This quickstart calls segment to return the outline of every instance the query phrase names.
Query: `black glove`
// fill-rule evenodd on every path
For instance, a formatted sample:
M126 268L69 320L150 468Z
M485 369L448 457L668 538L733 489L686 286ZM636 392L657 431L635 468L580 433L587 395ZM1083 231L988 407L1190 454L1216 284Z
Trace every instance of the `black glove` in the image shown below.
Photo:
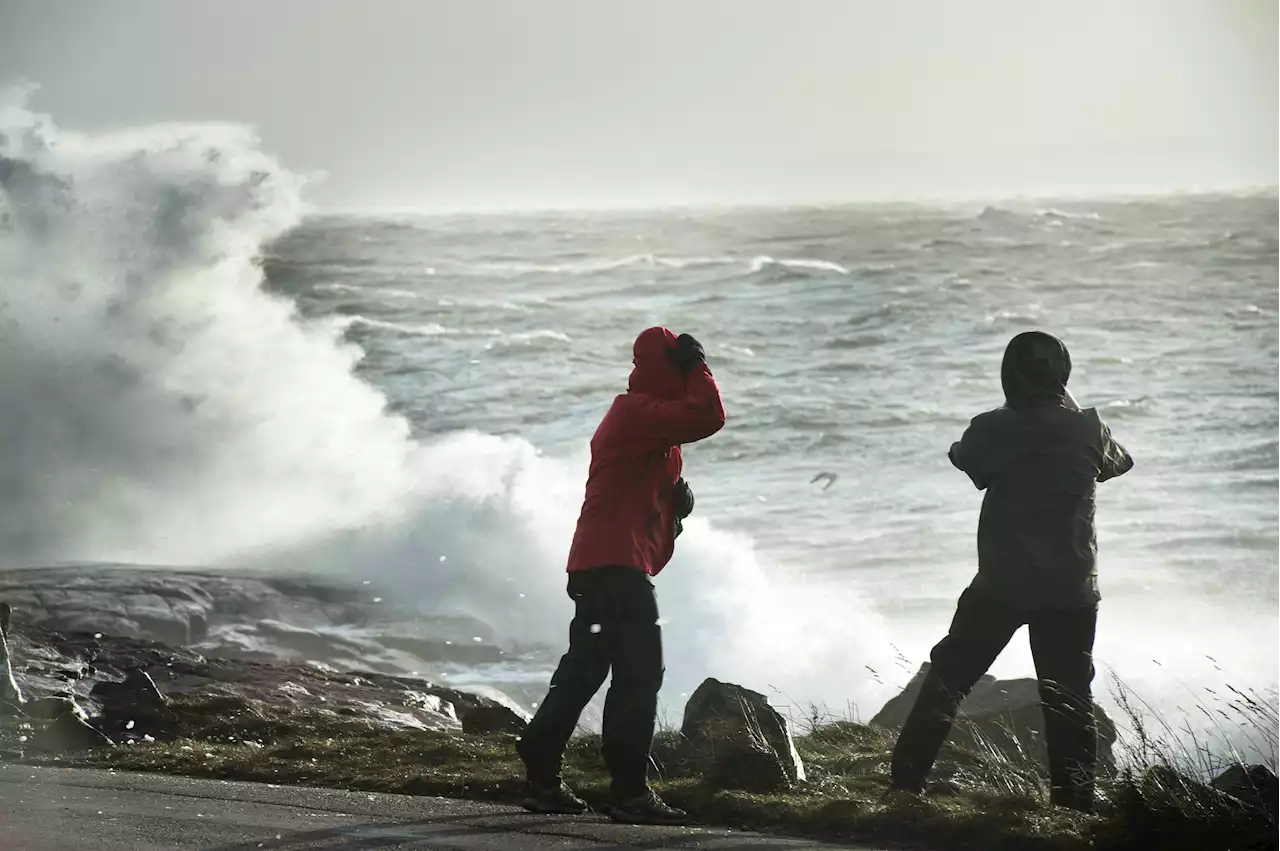
M677 346L668 352L674 362L683 374L687 375L695 369L699 364L703 364L706 360L704 348L695 338L688 334L681 334L677 339Z
M675 484L672 496L674 513L681 520L688 517L692 513L694 506L694 495L684 478L679 478Z

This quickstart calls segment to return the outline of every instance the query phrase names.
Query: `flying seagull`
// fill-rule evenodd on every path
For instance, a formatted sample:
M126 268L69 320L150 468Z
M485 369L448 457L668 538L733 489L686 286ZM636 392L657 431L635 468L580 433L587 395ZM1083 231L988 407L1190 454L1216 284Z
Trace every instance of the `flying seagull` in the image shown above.
M830 488L835 482L838 477L837 474L829 472L820 472L811 480L810 485L821 480L826 480L826 483L823 488L824 491Z

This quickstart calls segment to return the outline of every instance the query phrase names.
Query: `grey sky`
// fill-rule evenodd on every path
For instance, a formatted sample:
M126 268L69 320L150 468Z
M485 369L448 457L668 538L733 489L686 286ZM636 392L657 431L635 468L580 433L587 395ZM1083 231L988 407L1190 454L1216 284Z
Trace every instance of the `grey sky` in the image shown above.
M457 207L737 201L838 200L1232 187L1277 182L1277 3L1273 0L972 0L506 0L350 0L90 0L0 0L0 82L23 76L42 86L33 104L66 128L87 129L172 120L234 120L258 125L266 147L292 168L329 173L310 196L323 204L353 207Z

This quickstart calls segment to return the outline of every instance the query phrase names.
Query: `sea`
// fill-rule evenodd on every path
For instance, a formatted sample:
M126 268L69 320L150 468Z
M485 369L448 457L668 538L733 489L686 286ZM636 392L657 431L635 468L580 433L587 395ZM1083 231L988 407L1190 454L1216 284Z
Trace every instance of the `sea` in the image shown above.
M0 109L0 558L6 566L105 561L338 577L425 618L461 613L484 622L519 661L431 670L460 684L487 682L532 709L568 636L564 564L585 481L591 431L627 381L633 337L653 324L698 337L722 391L728 418L724 431L685 450L685 473L697 502L671 565L655 580L666 640L665 712L675 712L705 676L743 683L798 713L868 719L925 661L976 568L975 534L981 495L946 457L973 415L1002 405L998 366L1010 337L1037 328L1062 337L1074 359L1070 387L1082 406L1096 408L1137 462L1132 473L1098 487L1101 610L1095 690L1106 707L1133 693L1173 730L1238 744L1229 720L1206 721L1237 688L1274 704L1278 677L1277 192L796 207L463 214L344 214L308 205L308 187L242 127L184 125L78 135L13 98ZM1024 631L992 668L996 676L1034 676Z

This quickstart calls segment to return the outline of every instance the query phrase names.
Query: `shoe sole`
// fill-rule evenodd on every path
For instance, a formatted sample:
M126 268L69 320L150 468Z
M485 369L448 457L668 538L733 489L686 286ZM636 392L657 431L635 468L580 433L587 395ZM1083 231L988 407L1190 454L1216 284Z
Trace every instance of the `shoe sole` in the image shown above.
M610 819L619 823L634 825L665 826L682 826L688 823L688 817L673 818L667 819L634 816L611 809L607 813Z
M537 814L576 815L585 815L590 811L589 807L580 808L560 807L549 807L530 801L525 801L521 803L523 809L529 812Z

